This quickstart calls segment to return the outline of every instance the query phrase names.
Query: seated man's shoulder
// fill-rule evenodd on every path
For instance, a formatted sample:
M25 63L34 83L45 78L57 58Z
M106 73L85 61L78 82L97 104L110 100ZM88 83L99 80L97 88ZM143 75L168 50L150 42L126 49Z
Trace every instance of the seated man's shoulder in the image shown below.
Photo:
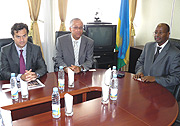
M88 42L94 43L94 40L89 37L88 37L84 35L81 36L84 37L87 41L88 39Z
M3 50L10 49L14 43L15 42L12 42L8 44L1 47L2 49Z
M65 34L61 36L57 37L57 43L65 43L66 45L66 41L71 39L71 34L69 33L67 34Z
M40 46L34 44L30 42L27 43L29 47L27 47L27 48L31 47L29 48L33 51L31 52L34 52L40 51Z

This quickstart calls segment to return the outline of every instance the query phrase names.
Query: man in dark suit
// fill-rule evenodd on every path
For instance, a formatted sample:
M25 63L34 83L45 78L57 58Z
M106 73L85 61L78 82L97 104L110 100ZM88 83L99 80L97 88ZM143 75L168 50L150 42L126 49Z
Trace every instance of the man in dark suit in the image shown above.
M1 70L2 78L3 80L10 79L11 75L11 73L15 73L18 81L21 79L29 82L36 79L37 78L44 75L46 72L47 74L47 67L43 58L42 55L40 47L31 43L32 42L28 42L28 31L29 33L28 27L26 24L20 23L16 23L12 26L11 31L11 32L14 42L11 43L3 47L2 46L1 53L2 51L1 56L2 65Z
M141 79L142 81L147 82L156 82L167 88L170 92L173 92L176 84L177 85L180 84L180 50L178 49L170 43L168 39L169 39L170 31L169 25L164 23L160 23L156 28L155 32L154 33L154 37L156 42L151 42L146 44L142 53L137 62L135 70L136 71L136 75L134 75L134 79L142 78ZM157 57L158 48L160 49L159 52L158 56Z
M91 39L83 35L82 36L83 30L83 23L80 19L76 18L75 18L71 20L70 24L70 28L71 33L69 34L64 35L57 38L56 49L56 54L55 59L57 66L64 66L64 69L67 74L67 70L66 68L68 67L74 71L76 73L78 73L82 71L87 70L92 67L93 59L92 61L93 57L94 41Z

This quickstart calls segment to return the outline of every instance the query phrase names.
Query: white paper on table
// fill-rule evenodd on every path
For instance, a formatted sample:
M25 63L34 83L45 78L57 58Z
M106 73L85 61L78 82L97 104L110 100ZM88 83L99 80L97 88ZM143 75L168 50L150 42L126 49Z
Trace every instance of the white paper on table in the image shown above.
M3 84L2 87L2 92L7 92L11 91L11 85L9 84Z
M73 110L72 111L73 101L73 96L67 93L64 95L65 100L65 104L67 112L67 113L71 113Z
M111 81L111 68L107 69L109 70L106 70L105 74L104 81L106 85L110 85Z
M2 118L5 126L12 126L12 122L11 111L9 110L7 110L0 108Z
M89 69L89 71L96 71L96 69Z
M11 85L9 84L3 84L2 86L2 90L4 88L11 88Z
M142 81L141 78L136 79L139 81Z
M33 84L28 85L28 90L37 89L37 88L42 88L42 87L45 87L45 85L39 79L36 79L36 81L38 83L38 85L36 84L34 86ZM11 91L11 84L2 84L2 92L8 92ZM20 86L18 87L18 92L20 92L21 90ZM19 82L17 84L19 83ZM31 82L30 82L31 83ZM20 85L20 84L19 84Z
M69 80L68 84L72 85L74 82L74 70L73 72L70 68L66 68L68 69L68 82Z

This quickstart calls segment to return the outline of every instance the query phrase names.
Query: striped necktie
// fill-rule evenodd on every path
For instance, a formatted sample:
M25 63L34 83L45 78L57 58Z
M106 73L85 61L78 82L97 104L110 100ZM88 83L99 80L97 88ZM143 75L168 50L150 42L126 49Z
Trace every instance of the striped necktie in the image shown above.
M25 64L24 58L22 54L23 50L20 50L20 74L24 74L25 72L26 67Z
M78 46L78 41L74 41L74 51L75 61L75 65L78 66L79 65L78 61L79 55L78 57L79 53Z

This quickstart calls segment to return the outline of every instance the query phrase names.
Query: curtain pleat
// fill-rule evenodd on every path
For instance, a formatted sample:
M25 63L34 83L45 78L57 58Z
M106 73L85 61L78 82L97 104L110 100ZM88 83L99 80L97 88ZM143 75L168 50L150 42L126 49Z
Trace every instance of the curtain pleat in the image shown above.
M66 31L65 20L66 20L67 6L68 0L58 0L59 14L61 22L60 28L59 31Z
M40 38L39 29L37 21L39 13L41 2L41 0L27 0L29 8L30 17L32 22L31 21L31 26L29 32L29 36L32 36L33 40L33 43L40 46L43 57L44 57L42 46Z

